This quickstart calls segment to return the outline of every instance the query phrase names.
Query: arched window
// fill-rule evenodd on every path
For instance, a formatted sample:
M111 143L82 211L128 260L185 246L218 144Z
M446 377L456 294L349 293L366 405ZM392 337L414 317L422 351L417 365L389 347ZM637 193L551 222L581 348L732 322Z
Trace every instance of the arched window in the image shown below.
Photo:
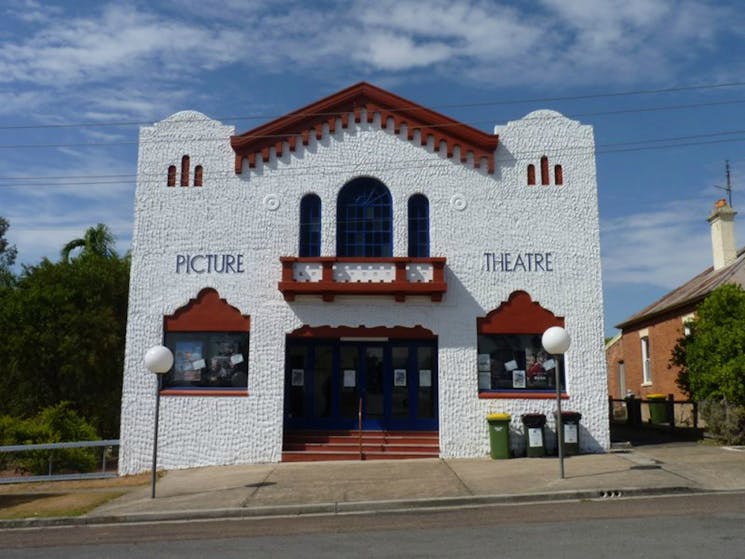
M307 194L302 198L300 206L299 249L299 256L304 257L315 257L320 256L321 244L321 199L315 194Z
M392 204L390 192L383 183L373 178L361 177L348 182L340 191L337 202L337 256L386 257L392 256Z
M203 168L201 165L197 165L194 170L194 185L195 187L199 187L203 186Z
M531 164L529 164L527 168L527 184L530 185L536 185L535 165Z
M408 199L408 257L429 257L429 205L427 197L421 194L415 194Z
M168 187L174 187L176 182L176 165L172 165L168 167L167 184Z
M560 165L555 165L554 170L555 184L558 185L563 185L563 173L562 166Z
M188 155L184 155L182 158L181 167L181 179L180 183L181 187L189 185L189 175L190 159Z
M550 185L549 168L548 159L547 156L541 157L541 185Z

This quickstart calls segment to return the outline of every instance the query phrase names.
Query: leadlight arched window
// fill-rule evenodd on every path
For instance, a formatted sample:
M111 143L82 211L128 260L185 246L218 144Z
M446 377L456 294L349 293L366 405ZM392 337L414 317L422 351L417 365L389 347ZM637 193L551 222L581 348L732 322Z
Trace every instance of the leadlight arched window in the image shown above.
M427 197L421 194L415 194L408 199L408 257L429 257L430 246L429 237L429 205Z
M392 257L392 200L388 188L381 182L373 178L361 177L348 182L340 191L337 202L337 256L366 257Z
M315 257L320 256L321 246L321 199L315 194L307 194L301 199L300 208L300 221L299 256L304 257Z

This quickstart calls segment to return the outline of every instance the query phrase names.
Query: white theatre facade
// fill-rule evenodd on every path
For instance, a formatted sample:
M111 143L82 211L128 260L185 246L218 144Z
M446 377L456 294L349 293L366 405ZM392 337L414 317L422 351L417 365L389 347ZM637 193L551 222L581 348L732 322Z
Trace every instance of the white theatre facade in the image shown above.
M436 443L436 457L485 457L490 449L485 415L495 411L512 413L512 445L518 455L523 447L521 413L545 413L551 432L556 395L552 357L543 353L539 339L546 328L561 324L572 337L561 381L563 408L581 413L580 445L583 452L603 452L609 445L603 337L597 190L592 129L552 111L537 111L485 133L367 83L360 83L243 134L195 111L181 112L141 130L122 408L120 474L149 470L152 456L156 379L142 364L149 347L165 344L176 359L160 390L159 467L170 468L281 461L294 455L288 437L300 432L429 433Z

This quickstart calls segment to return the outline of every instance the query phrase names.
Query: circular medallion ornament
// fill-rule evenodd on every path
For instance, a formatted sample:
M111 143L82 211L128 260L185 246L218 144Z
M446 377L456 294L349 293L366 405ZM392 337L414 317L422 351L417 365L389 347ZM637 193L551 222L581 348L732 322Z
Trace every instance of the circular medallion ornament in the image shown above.
M264 205L268 210L273 211L277 210L280 206L280 201L278 197L274 195L268 195L264 197L263 202Z
M462 211L466 209L467 205L467 201L463 196L459 194L454 194L450 200L450 204L452 208L458 211Z

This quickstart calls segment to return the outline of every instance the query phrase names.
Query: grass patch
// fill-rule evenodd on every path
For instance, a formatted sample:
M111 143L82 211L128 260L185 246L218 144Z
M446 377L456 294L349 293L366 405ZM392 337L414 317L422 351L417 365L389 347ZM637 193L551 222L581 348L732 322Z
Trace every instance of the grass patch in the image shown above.
M83 515L103 504L126 493L122 491L112 492L97 492L88 492L53 494L45 493L19 494L8 494L0 496L0 519L40 518L45 517L70 517Z

